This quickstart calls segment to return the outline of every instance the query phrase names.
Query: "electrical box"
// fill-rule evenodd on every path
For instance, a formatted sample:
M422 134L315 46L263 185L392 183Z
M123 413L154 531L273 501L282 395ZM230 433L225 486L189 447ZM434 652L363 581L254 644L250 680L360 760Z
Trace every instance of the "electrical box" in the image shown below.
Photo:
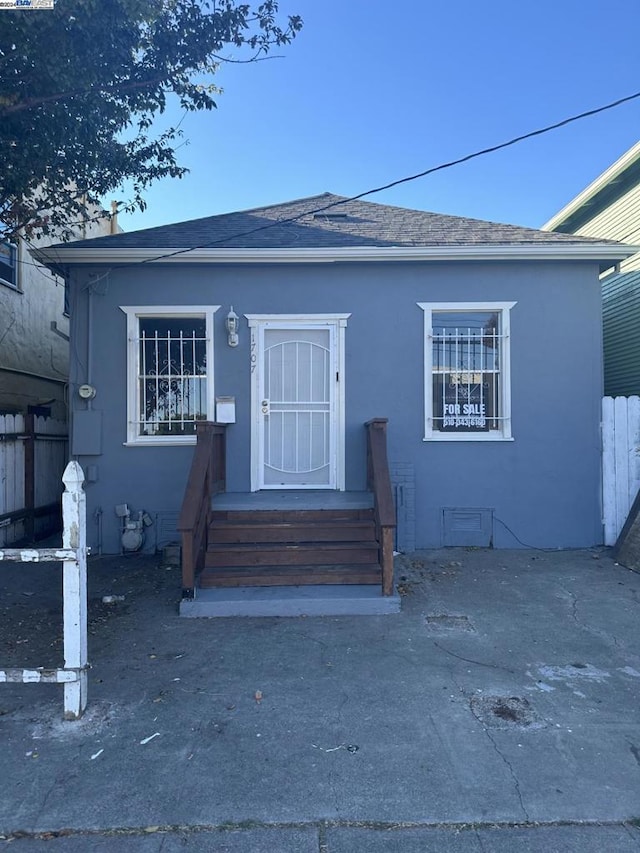
M236 423L235 397L225 396L225 397L216 397L216 423Z

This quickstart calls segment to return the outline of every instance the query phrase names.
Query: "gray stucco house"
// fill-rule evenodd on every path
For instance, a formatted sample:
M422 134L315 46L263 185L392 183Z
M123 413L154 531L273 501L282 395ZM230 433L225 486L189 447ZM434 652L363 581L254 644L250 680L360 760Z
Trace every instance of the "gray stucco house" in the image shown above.
M401 550L447 545L577 547L602 543L599 422L602 384L600 271L630 254L619 243L399 208L325 194L283 204L43 249L38 256L67 277L71 309L72 361L70 387L72 452L86 471L90 544L112 554L121 548L124 506L149 514L145 548L175 539L199 423L222 422L227 460L209 469L223 528L243 500L263 498L259 555L220 553L217 566L238 566L233 583L253 582L250 568L275 560L276 535L265 527L292 524L278 512L295 503L310 525L341 496L366 506L372 466L385 461L382 445L367 456L367 421L386 431L391 491L395 500L395 546ZM229 547L241 547L240 527L219 534ZM336 547L336 559L346 571L350 550ZM290 560L302 548L283 535ZM336 544L325 530L324 557ZM366 560L354 546L354 562Z

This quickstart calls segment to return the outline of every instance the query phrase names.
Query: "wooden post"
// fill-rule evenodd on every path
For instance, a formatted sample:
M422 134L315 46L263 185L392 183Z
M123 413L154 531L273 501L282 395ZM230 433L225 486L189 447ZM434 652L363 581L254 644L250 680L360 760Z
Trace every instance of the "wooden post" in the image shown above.
M64 667L77 671L77 680L64 685L64 718L71 720L80 718L87 705L87 594L86 533L86 496L83 489L84 477L81 466L72 460L67 466L62 478L66 489L62 497L63 519L63 548L75 550L77 558L64 561L63 570Z
M394 567L393 546L394 532L394 527L385 526L381 528L381 539L380 546L382 577L382 591L383 595L388 596L393 595Z

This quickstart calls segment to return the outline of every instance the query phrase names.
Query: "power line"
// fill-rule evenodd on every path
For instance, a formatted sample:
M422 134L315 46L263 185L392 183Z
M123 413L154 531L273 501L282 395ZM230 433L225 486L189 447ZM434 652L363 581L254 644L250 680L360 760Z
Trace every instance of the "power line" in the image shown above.
M163 260L193 251L195 249L208 248L222 243L226 243L277 227L293 223L305 217L313 215L419 179L514 145L521 142L547 133L588 117L599 114L640 98L640 91L634 93L603 105L580 113L543 127L512 138L504 142L484 148L456 159L445 162L412 175L403 177L343 199L339 199L316 208L304 211L294 216L279 219L263 225L228 236L193 246L160 254L154 257L121 265L117 268L122 269Z
M453 167L480 157L506 148L521 142L550 132L580 120L606 111L640 98L640 90L630 95L524 134L514 137L509 140L474 152L453 160L434 166L415 174L394 180L388 183L346 198L337 200L320 207L302 212L294 216L277 220L240 233L190 247L177 250L137 262L121 266L120 268L154 262L166 259L198 249L211 247L220 243L225 243L276 227L296 222L304 217L316 214L366 197Z

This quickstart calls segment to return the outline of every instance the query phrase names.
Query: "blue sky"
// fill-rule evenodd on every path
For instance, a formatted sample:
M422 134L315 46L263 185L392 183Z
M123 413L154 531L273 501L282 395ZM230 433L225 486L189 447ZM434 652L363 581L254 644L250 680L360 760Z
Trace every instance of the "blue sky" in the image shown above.
M213 113L186 115L182 124L188 144L181 146L178 158L191 172L183 180L163 180L148 191L146 212L120 216L120 223L127 231L329 192L350 196L536 129L640 90L640 54L637 36L640 14L637 0L485 0L484 4L470 0L280 0L281 12L301 14L306 24L294 43L278 52L284 57L248 65L225 65L215 80L224 90ZM640 138L640 100L473 161L369 197L373 201L502 222L539 227ZM127 200L126 188L111 197Z

